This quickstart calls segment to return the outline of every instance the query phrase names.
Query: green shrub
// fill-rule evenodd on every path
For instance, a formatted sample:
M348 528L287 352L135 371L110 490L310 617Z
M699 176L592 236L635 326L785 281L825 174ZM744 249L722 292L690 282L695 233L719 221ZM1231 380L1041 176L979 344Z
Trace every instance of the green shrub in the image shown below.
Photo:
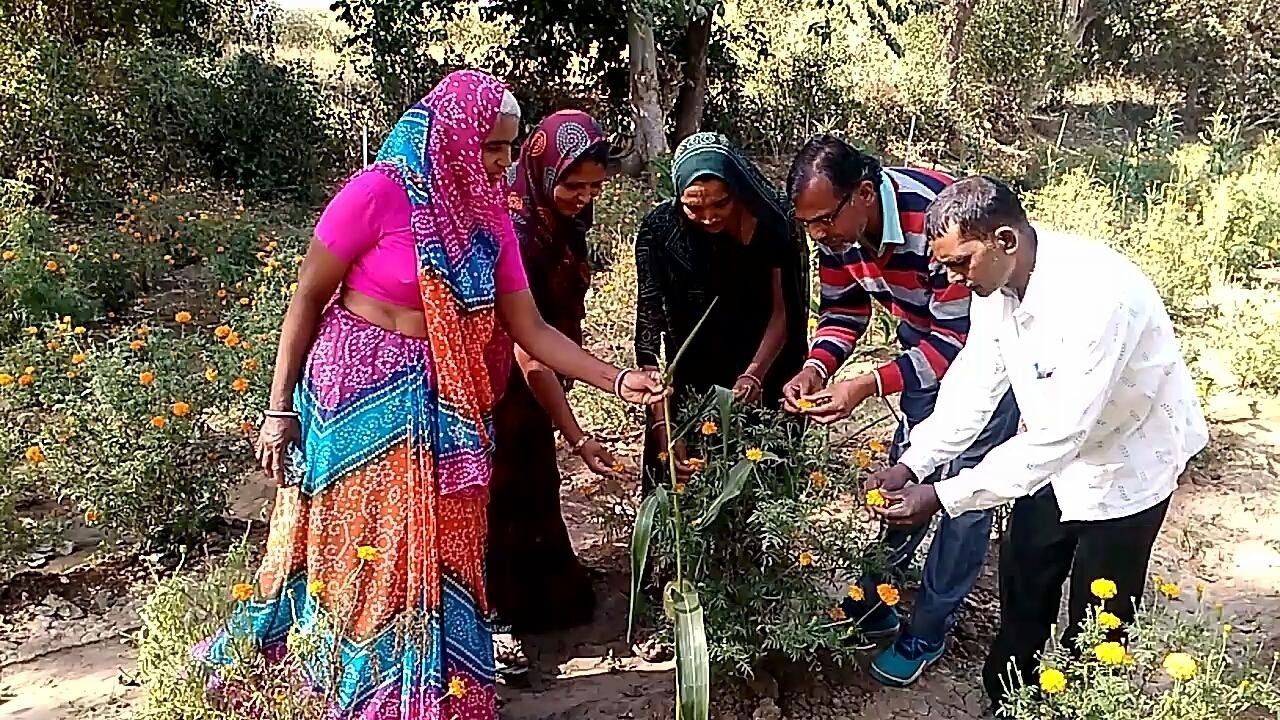
M863 573L883 566L871 547L876 532L858 509L865 505L859 475L871 462L870 451L858 451L855 462L830 456L826 431L771 411L730 404L728 390L718 389L704 398L694 399L680 415L675 437L682 438L701 467L687 483L678 482L661 490L647 502L657 504L652 541L656 577L675 578L677 557L682 560L685 581L693 584L703 608L711 661L734 673L749 674L757 660L770 653L780 653L795 661L812 662L816 648L831 652L836 658L849 660L851 650L841 641L856 629L860 618L846 617L832 601L831 588L844 588ZM885 588L888 604L896 604L896 588Z
M1177 599L1184 593L1177 585L1157 579L1156 586L1130 626L1124 628L1127 638L1122 645L1109 641L1107 626L1119 626L1118 619L1096 609L1090 612L1078 642L1083 651L1077 656L1058 646L1051 649L1041 659L1040 685L1017 687L1011 695L1009 716L1025 720L1083 720L1103 717L1121 720L1155 718L1162 720L1225 720L1280 712L1280 689L1277 685L1277 654L1263 651L1259 644L1239 636L1229 624L1224 624L1221 606L1208 607L1204 587L1197 588L1194 605Z

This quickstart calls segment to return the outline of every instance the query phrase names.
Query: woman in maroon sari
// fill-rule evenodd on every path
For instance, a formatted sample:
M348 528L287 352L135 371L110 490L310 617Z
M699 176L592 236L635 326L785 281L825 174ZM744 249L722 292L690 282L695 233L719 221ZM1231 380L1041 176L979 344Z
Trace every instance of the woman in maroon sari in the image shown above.
M491 487L486 589L498 623L517 633L550 631L590 622L595 606L590 574L575 556L560 510L560 482L555 436L558 430L566 443L596 474L609 475L616 460L579 426L566 399L569 382L515 347L516 362L506 392L495 411L496 455ZM593 219L593 203L605 181L609 145L595 120L578 111L560 111L545 118L524 143L517 166L513 166L509 202L533 298L548 323L581 345L586 292L591 287L585 240ZM500 647L500 656L519 653Z

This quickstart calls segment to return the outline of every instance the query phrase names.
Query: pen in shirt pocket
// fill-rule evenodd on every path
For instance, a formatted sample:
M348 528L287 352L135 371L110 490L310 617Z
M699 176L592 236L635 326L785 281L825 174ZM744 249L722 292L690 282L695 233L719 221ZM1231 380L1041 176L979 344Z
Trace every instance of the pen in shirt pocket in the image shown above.
M1046 379L1052 377L1054 371L1052 368L1042 369L1039 363L1034 363L1033 368L1035 371L1037 379Z

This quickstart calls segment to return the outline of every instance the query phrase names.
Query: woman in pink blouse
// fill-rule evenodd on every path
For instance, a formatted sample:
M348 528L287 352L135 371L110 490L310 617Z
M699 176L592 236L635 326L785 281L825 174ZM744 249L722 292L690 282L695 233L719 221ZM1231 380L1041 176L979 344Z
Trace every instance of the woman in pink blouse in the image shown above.
M519 106L500 82L479 72L451 74L397 123L372 165L351 178L325 210L300 272L298 290L284 318L270 401L256 450L264 470L281 485L253 598L238 603L225 629L196 648L197 655L216 665L233 665L245 643L273 660L289 659L301 669L335 716L377 720L495 719L494 662L482 571L493 438L491 413L510 366L506 346L493 340L497 321L528 354L561 373L640 404L660 399L664 391L656 375L617 368L596 359L543 321L530 293L500 189L518 127ZM213 685L226 699L251 703L253 697L218 681Z

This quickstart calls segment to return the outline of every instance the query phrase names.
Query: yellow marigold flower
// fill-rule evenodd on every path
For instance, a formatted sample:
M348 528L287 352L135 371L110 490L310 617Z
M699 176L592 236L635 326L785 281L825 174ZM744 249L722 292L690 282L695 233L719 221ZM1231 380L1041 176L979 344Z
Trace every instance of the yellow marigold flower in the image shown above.
M869 442L868 446L871 451L875 453L884 453L887 449L887 444L882 440L878 439L874 439Z
M11 250L5 250L1 256L4 261L13 261L16 257L16 253Z
M804 551L799 555L798 562L801 567L807 567L812 565L814 561L812 554L808 551Z
M879 488L875 488L867 492L866 497L866 504L870 507L886 507L888 504L888 500L884 496Z
M1233 626L1230 624L1224 624L1223 627L1223 636L1229 636L1233 631Z
M36 326L28 326L24 328L24 332L28 335L34 336L34 335L38 334L39 330Z
M1065 690L1067 685L1067 680L1064 674L1059 670L1052 668L1047 668L1041 672L1039 681L1042 691L1050 695L1059 693Z
M145 341L134 339L136 340L131 341L129 345L130 349L136 352L142 350L145 346Z
M91 508L85 511L84 518L85 523L89 525L95 525L100 519L100 513L95 509Z
M175 314L175 321L180 324L189 324L192 320L192 316L190 312L183 310L185 311L180 311Z
M117 252L113 252L111 255L111 259L114 261L117 261L121 259L121 255Z
M34 382L34 376L28 373L24 373L18 377L17 381L20 386L31 386Z
M72 243L67 248L68 252L73 254L78 253L80 249L80 245L76 243Z
M835 621L844 621L847 617L845 612L841 607L837 606L832 608L828 611L829 616Z
M36 371L35 366L28 366L23 369L23 374L30 375L34 375Z
M57 262L53 260L48 260L45 265L45 269L50 272L54 272L58 271L60 266Z
M6 386L10 385L14 383L15 379L13 375L8 373L0 373L0 387Z
M315 579L308 582L307 587L307 591L310 595L319 596L326 590L326 584L323 580Z
M881 601L887 606L891 607L897 605L900 600L900 594L898 589L889 584L881 584L877 586L877 593Z
M815 470L809 474L809 480L814 487L820 489L826 486L827 482L827 478L823 472L819 470Z
M174 415L178 417L186 417L191 411L191 406L185 402L179 401L172 404L171 410Z
M448 690L448 696L459 699L465 696L467 689L465 682L461 677L455 676L449 681Z
M251 299L247 297L241 297L239 300L239 304L242 306L247 306L251 304Z
M136 331L137 337L146 337L150 334L150 329L146 325L139 327Z
M139 374L138 379L140 384L146 386L151 385L155 379L155 374L150 371L145 371Z
M1177 599L1180 597L1181 591L1179 586L1173 583L1162 583L1158 589L1161 594L1170 599Z
M249 382L246 378L240 377L232 381L231 387L235 392L244 393L249 389Z
M1103 611L1097 614L1097 622L1100 627L1105 630L1114 630L1122 627L1122 622L1120 618L1112 613Z
M1188 680L1196 676L1198 672L1198 663L1191 655L1179 652L1169 653L1162 665L1166 673L1175 680L1183 681Z
M1118 642L1103 642L1095 647L1094 652L1096 658L1101 662L1107 665L1116 666L1124 664L1128 655L1124 647Z
M718 426L714 421L708 420L702 423L700 430L704 436L708 436L715 435L718 431Z
M219 378L219 373L217 369L210 367L205 369L204 375L205 379L209 382L214 382Z
M1092 581L1090 588L1092 594L1096 597L1103 600L1107 600L1115 598L1118 592L1115 582L1109 579L1099 578Z
M854 459L857 466L861 469L866 469L871 465L872 461L871 454L866 450L858 450L855 454Z
M797 400L796 405L799 409L804 410L808 410L813 408L817 405L811 400L803 398Z
M755 447L748 449L745 454L746 459L752 462L760 462L764 457L764 453L762 449Z
M242 366L243 370L250 372L256 371L259 368L259 364L256 358L249 357L242 362Z
M163 429L167 424L167 419L163 416L155 416L151 418L150 423L154 428L159 429Z
M81 364L85 362L87 358L86 354L81 352L73 354L70 361L73 365L77 365Z
M853 600L859 602L863 601L865 598L865 592L859 585L853 584L855 585L849 585L847 593L848 597Z
M376 547L364 545L366 546L359 546L357 550L357 555L358 559L368 562L373 562L380 559L380 552Z
M232 333L232 328L226 325L221 325L214 329L214 335L219 339L224 339Z
M236 583L231 590L231 594L232 598L240 602L248 601L252 599L254 594L254 590L252 585L247 583Z
M27 448L25 452L25 457L28 462L34 464L39 464L45 462L47 458L41 447L33 445Z
M86 334L87 330L84 326L78 326L74 328L73 333L77 335L82 335Z

